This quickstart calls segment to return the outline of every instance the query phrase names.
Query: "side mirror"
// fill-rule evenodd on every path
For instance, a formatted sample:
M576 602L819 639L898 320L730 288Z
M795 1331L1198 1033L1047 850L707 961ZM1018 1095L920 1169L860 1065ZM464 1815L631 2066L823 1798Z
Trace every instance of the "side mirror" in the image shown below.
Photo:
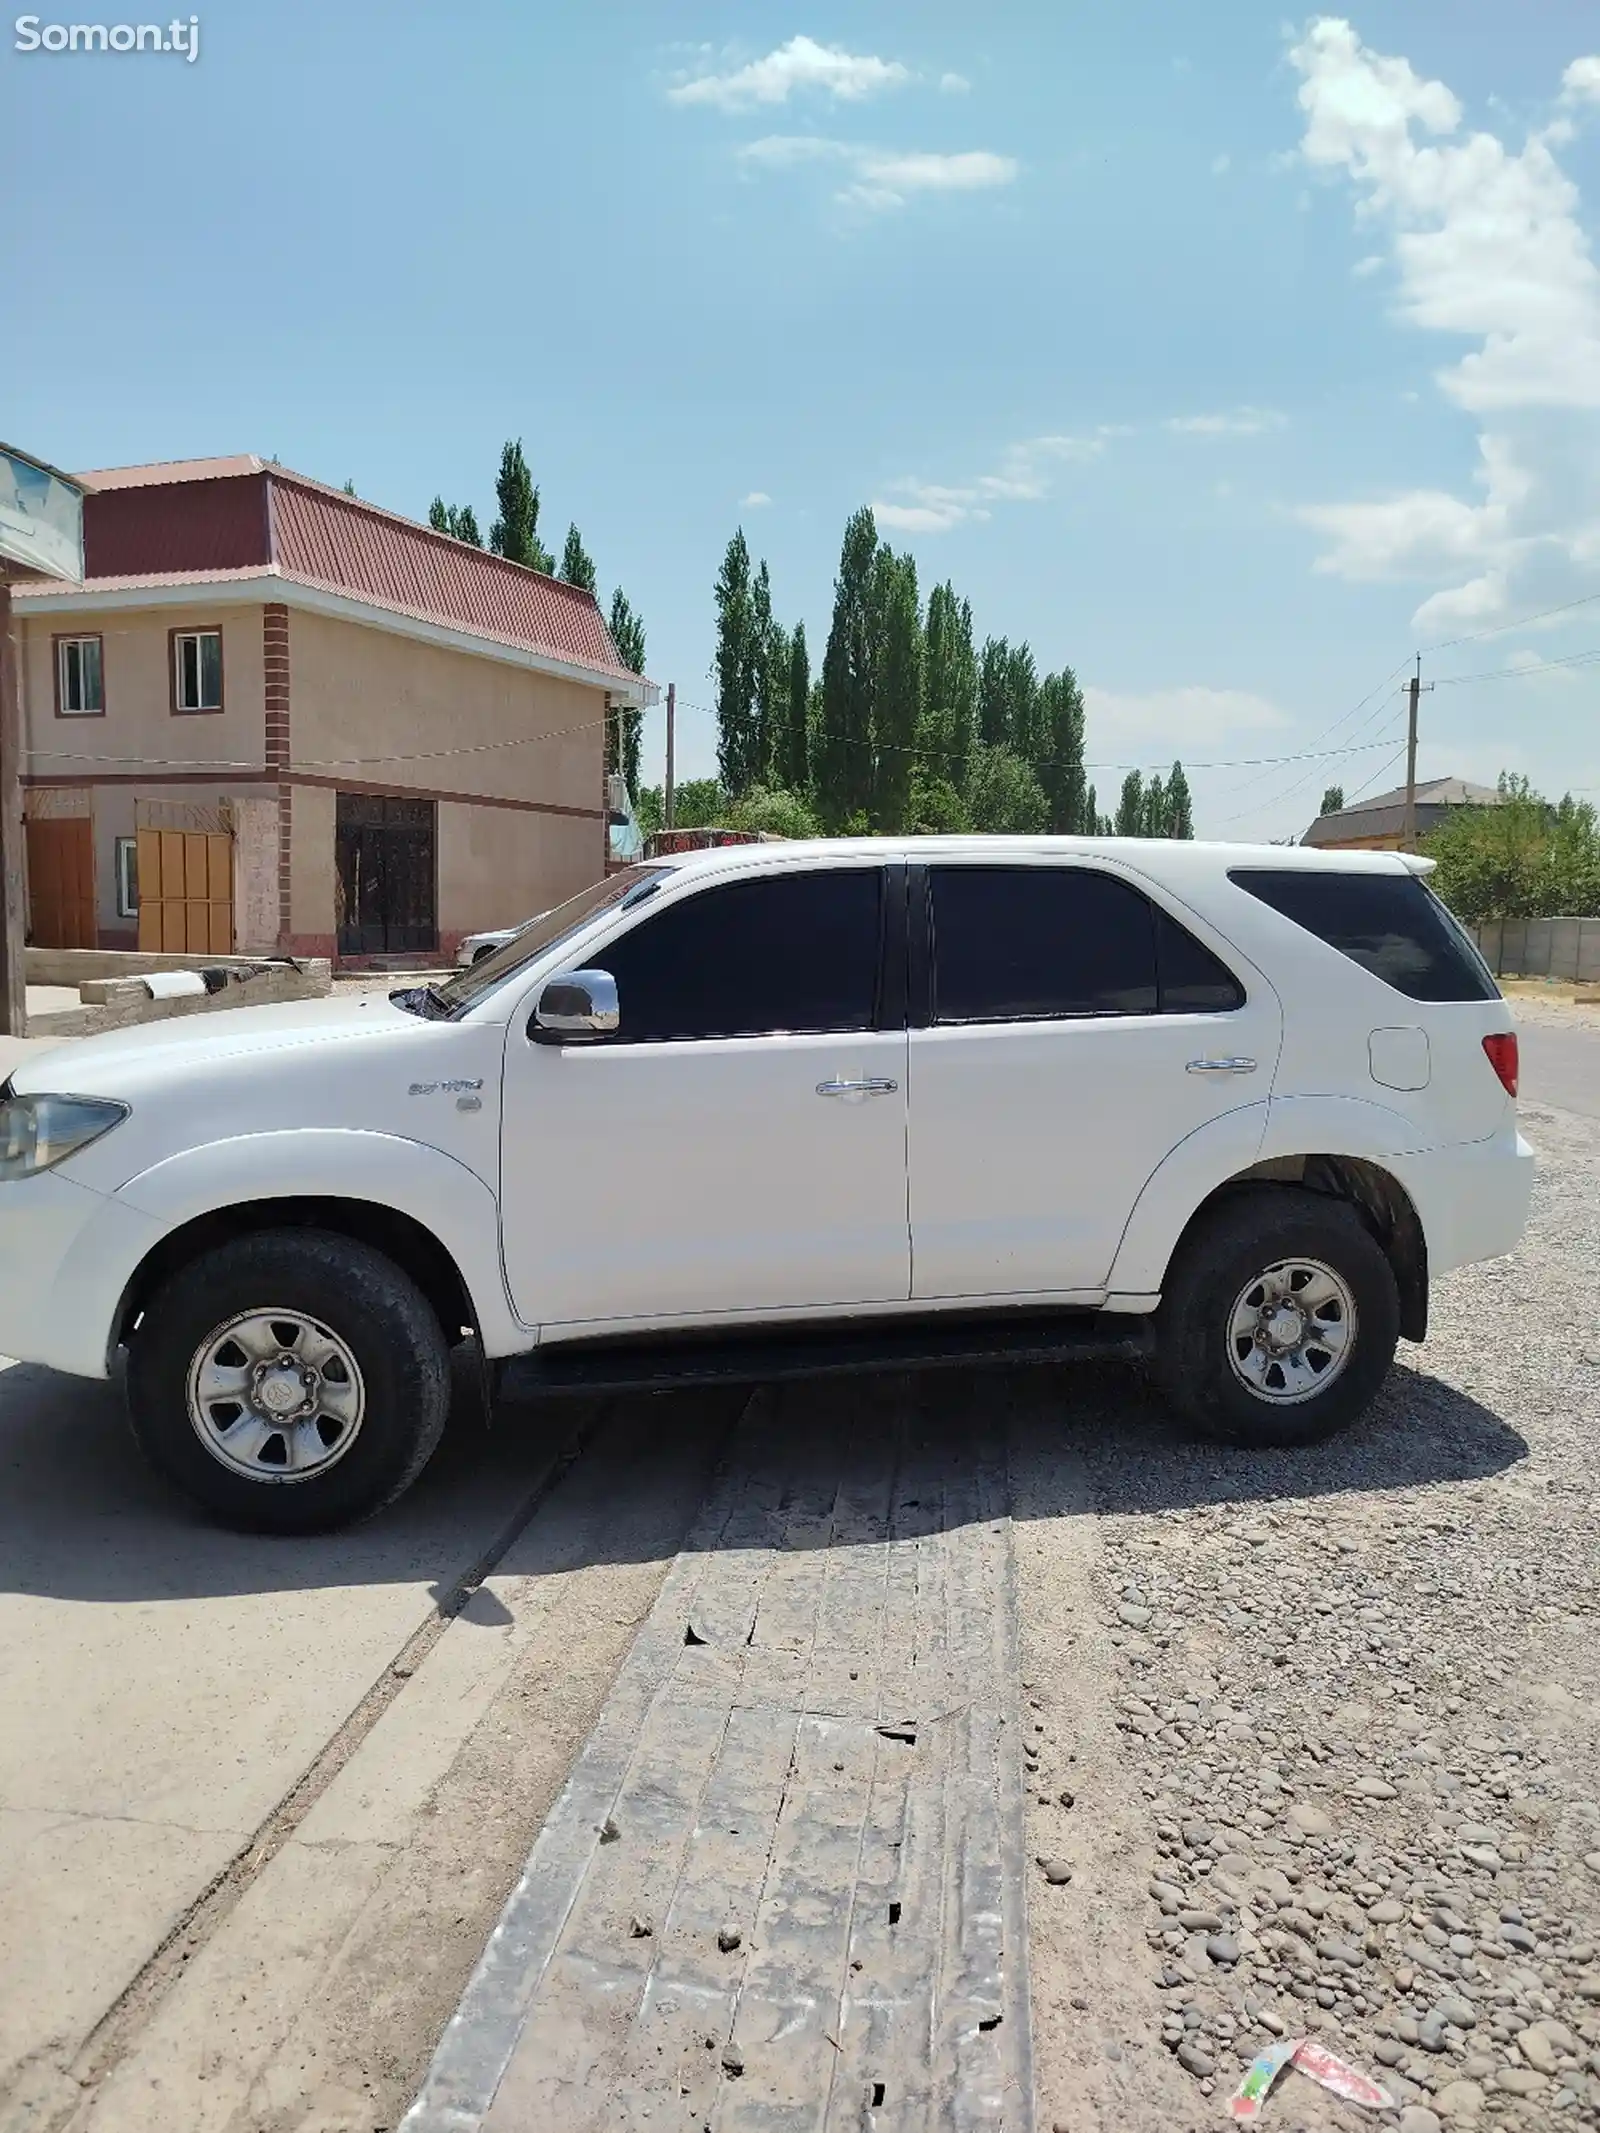
M546 982L538 998L528 1033L534 1041L547 1043L588 1042L617 1031L620 1020L617 988L614 978L604 970L586 969L559 974Z

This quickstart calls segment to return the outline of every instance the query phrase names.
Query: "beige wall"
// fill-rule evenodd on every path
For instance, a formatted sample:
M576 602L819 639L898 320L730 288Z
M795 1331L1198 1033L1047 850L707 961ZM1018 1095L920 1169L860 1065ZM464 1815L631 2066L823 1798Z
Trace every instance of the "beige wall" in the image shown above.
M456 940L463 934L512 925L562 901L601 876L604 863L597 858L597 824L573 819L545 817L512 810L441 803L438 809L437 851L440 936Z
M153 765L260 764L264 724L262 613L260 606L196 606L133 611L81 609L67 614L21 615L25 747L33 752L25 768L39 776L84 774L94 764L62 759L62 752L140 759ZM223 712L216 714L172 715L169 630L218 627L223 633ZM55 717L52 639L61 634L101 635L106 712L103 717ZM125 761L104 766L110 771L125 771L135 766Z
M534 673L522 667L431 645L379 629L291 609L289 619L292 753L296 767L392 787L474 792L600 809L605 693ZM506 741L540 734L526 746L504 747ZM601 824L592 824L598 854Z
M317 942L319 952L330 952L320 944L332 942L335 930L335 843L336 795L332 789L297 787L292 789L290 856L291 935L293 944Z

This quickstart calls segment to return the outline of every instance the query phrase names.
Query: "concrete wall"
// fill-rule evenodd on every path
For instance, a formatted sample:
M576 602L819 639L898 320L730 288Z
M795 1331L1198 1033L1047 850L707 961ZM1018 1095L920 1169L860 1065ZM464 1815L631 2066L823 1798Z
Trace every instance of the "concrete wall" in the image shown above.
M1582 983L1600 983L1600 917L1557 917L1544 919L1492 921L1469 929L1495 975L1515 977L1548 977Z

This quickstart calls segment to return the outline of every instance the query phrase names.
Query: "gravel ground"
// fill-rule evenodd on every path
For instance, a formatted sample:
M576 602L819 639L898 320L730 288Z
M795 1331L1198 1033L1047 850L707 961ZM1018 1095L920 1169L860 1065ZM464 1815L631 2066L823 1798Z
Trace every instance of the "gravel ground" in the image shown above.
M1429 1342L1403 1358L1372 1418L1312 1453L1245 1454L1182 1444L1117 1381L1066 1394L1041 1382L1021 1390L1012 1440L1025 1679L1036 1712L1030 1909L1040 2126L1141 2133L1217 2123L1246 2062L1275 2037L1311 2032L1399 2098L1403 2133L1600 2125L1600 1532L1596 1518L1600 1409L1600 1125L1535 1109L1524 1119L1544 1158L1531 1230L1517 1255L1440 1281ZM1282 2077L1264 2116L1273 2127L1350 2125L1360 2116L1292 2072Z

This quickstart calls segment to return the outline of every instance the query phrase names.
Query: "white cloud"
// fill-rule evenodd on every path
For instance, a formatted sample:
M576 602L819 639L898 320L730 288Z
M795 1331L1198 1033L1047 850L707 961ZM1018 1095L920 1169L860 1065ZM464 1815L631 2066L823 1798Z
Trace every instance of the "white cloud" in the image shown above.
M942 93L951 94L965 93L970 90L971 85L969 80L958 72L948 71L940 76L938 86Z
M1168 418L1162 426L1171 433L1210 436L1250 436L1285 427L1286 418L1281 412L1245 406L1231 411Z
M1382 255L1369 254L1357 261L1351 271L1354 278L1361 279L1368 278L1381 271L1386 263Z
M1380 235L1396 273L1396 316L1405 324L1473 343L1437 380L1455 404L1483 417L1477 499L1421 487L1374 500L1313 505L1299 515L1330 539L1317 568L1351 579L1448 580L1416 612L1420 630L1485 625L1526 606L1558 602L1600 556L1600 279L1580 215L1581 197L1553 154L1573 130L1560 120L1532 132L1518 150L1491 133L1466 129L1461 103L1444 83L1420 78L1405 59L1370 52L1345 20L1314 21L1289 56L1301 76L1304 160L1352 185L1359 220ZM1563 99L1600 99L1600 60L1582 59L1565 70Z
M1008 446L994 469L959 485L938 485L907 477L890 484L890 495L873 501L872 509L882 525L898 531L929 534L947 532L966 522L987 520L992 503L1041 500L1050 493L1056 468L1066 463L1091 461L1102 454L1109 438L1118 433L1108 425L1086 435L1049 434Z
M1210 167L1211 174L1215 176L1225 175L1231 169L1231 157L1226 151L1216 155L1212 160Z
M771 496L766 492L758 490L753 490L740 499L740 508L758 508L770 506L772 502Z
M1371 53L1346 21L1322 17L1289 55L1303 79L1297 97L1307 118L1301 152L1310 164L1347 175L1358 190L1363 218L1387 223L1400 276L1399 313L1410 323L1482 343L1440 378L1446 392L1461 405L1477 412L1535 406L1600 407L1600 277L1577 217L1578 191L1555 162L1545 135L1535 131L1517 154L1488 132L1461 133L1462 107L1445 84L1417 77L1406 60Z
M916 195L984 190L1011 184L1019 173L1015 159L983 150L947 154L893 150L816 135L776 135L748 142L738 151L742 162L770 169L789 169L812 163L835 163L848 179L835 197L844 202L874 210L900 208Z
M703 104L730 113L786 103L794 92L812 90L843 102L858 102L909 81L911 72L901 63L825 45L799 34L764 57L726 72L704 74L679 83L667 91L669 101L684 105Z

